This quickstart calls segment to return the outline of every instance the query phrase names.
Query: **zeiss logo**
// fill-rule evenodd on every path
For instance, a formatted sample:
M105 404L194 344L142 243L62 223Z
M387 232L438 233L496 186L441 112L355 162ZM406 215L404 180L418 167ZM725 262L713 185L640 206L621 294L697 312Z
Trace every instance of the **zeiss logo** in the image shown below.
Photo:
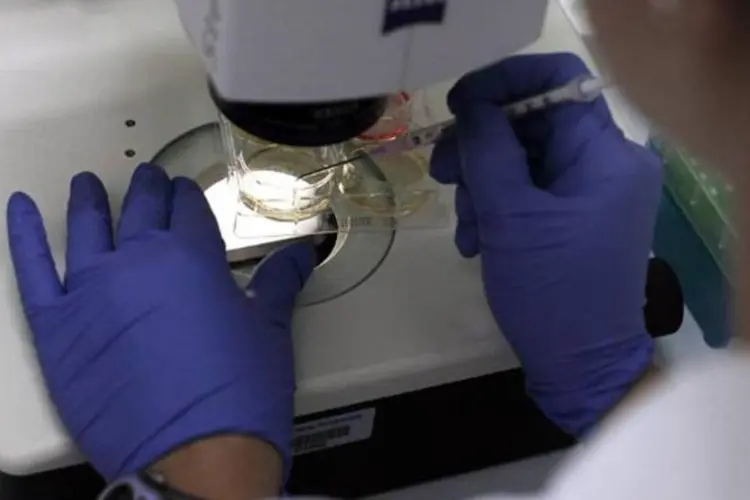
M386 0L386 7L385 18L383 28L383 34L388 34L403 28L421 24L441 24L444 20L447 7L447 0Z

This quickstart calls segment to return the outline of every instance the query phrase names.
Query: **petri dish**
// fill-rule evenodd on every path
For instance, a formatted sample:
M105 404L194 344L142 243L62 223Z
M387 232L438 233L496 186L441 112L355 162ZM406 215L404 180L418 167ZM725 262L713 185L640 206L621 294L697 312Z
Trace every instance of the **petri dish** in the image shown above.
M348 201L360 207L364 214L370 214L377 217L391 216L397 219L402 219L418 211L434 198L435 186L428 173L428 154L423 150L378 157L376 160L378 176L372 176L373 169L367 167L368 160L350 163L342 167L340 174L336 180L339 191L346 196ZM425 90L411 93L404 92L390 96L389 105L382 119L371 129L357 138L353 143L353 148L394 140L406 133L436 123Z
M334 189L337 172L327 171L300 179L300 176L316 170L326 161L326 154L316 149L296 148L281 146L273 146L262 150L246 159L246 166L236 172L240 199L247 209L264 217L280 221L297 221L316 216L329 209L330 199Z
M367 160L347 165L339 181L339 188L349 201L359 206L363 212L382 217L391 216L397 218L404 218L420 210L430 199L434 192L434 186L429 178L427 160L417 152L381 157L377 158L377 171L366 167Z
M221 115L220 120L221 137L226 154L227 167L233 179L238 185L240 200L249 210L265 217L281 221L295 221L317 215L327 209L334 182L335 172L322 172L316 175L311 175L300 181L293 181L301 176L319 170L321 166L338 162L343 159L343 145L336 145L308 148L287 146L268 142L249 134L238 128Z

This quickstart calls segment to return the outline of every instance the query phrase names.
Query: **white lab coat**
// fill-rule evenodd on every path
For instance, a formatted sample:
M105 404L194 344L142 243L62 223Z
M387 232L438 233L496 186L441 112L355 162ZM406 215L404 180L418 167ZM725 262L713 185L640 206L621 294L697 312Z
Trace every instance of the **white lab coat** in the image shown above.
M563 464L550 481L547 490L535 497L495 496L496 500L535 498L546 500L719 500L750 499L750 354L727 353L709 363L666 374L662 382L613 415Z

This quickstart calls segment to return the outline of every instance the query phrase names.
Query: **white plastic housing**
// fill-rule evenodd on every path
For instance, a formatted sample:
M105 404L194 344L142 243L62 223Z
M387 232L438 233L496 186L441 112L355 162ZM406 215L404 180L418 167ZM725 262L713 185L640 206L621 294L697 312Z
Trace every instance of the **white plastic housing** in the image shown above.
M176 0L182 21L221 94L229 100L271 102L323 101L385 94L395 91L421 87L492 63L534 41L541 32L547 0L202 0ZM434 8L443 9L442 22L435 24L412 24L384 33L389 17L411 15L417 20L430 18L420 13Z

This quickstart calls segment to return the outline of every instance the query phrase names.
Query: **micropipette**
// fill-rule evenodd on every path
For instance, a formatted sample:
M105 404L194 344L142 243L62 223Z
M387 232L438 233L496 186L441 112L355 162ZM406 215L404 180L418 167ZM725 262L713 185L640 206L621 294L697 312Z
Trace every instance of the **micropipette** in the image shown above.
M502 107L510 119L519 119L531 113L541 111L558 104L578 102L591 102L597 99L609 85L599 77L585 75L575 79L565 85L539 95L530 97ZM452 119L411 132L393 140L370 147L366 147L359 151L355 155L344 160L313 171L301 176L302 179L367 157L373 157L398 153L403 153L435 144L445 133L455 125L456 120Z

